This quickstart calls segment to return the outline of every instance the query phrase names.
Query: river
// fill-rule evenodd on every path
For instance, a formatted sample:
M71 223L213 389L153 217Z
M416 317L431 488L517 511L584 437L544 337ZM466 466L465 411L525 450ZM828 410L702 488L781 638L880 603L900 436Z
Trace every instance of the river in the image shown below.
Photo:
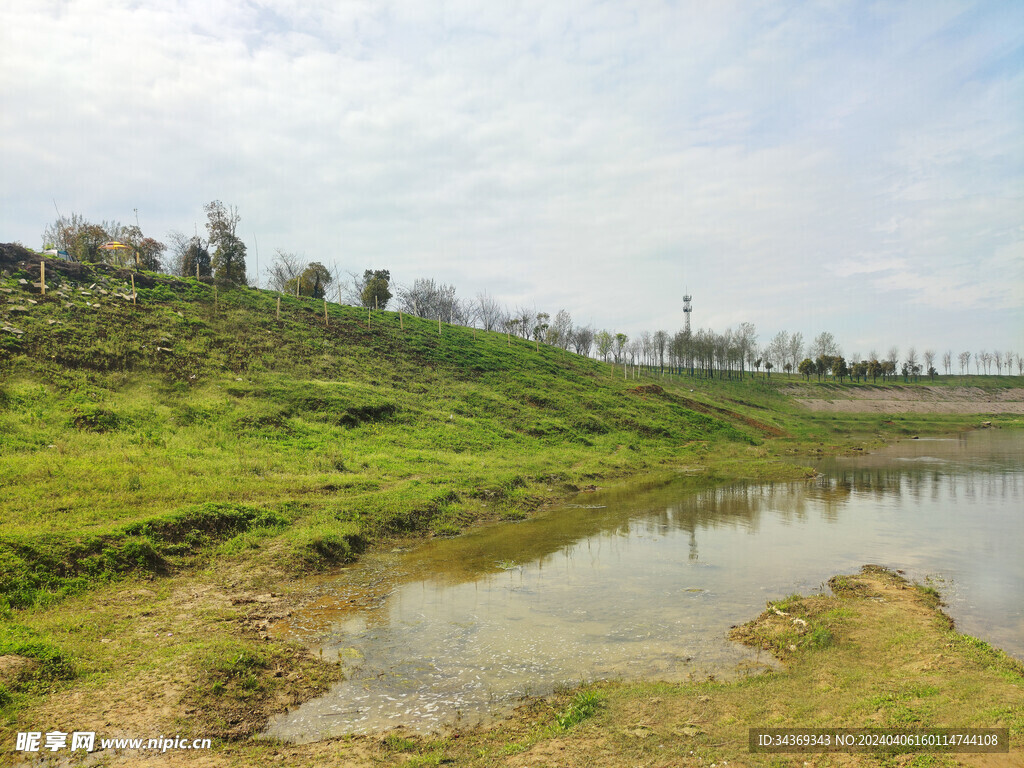
M1024 433L986 429L950 439L909 440L868 455L821 460L816 478L805 482L730 485L693 490L691 482L579 494L572 503L526 521L478 528L453 539L434 539L410 551L372 554L340 574L310 584L320 595L312 605L273 630L297 638L344 660L347 677L327 694L273 719L265 735L301 742L348 733L366 733L399 726L423 733L481 721L506 711L524 698L589 680L653 678L675 681L752 674L775 663L764 654L727 641L728 629L757 615L769 599L827 590L826 579L875 562L937 587L960 630L982 638L1022 659L1024 651Z

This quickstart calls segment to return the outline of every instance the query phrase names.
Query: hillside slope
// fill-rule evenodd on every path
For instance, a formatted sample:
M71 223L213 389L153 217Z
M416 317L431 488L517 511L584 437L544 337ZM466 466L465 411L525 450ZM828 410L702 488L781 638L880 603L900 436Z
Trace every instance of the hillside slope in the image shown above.
M674 387L622 379L622 369L521 339L384 312L374 312L245 288L226 290L204 283L87 265L48 261L46 295L30 288L38 279L38 262L12 263L8 257L2 320L0 422L4 453L0 480L6 488L0 532L0 589L16 605L28 605L45 594L80 589L86 581L137 569L168 573L197 551L256 527L273 529L279 542L273 549L277 563L305 568L349 559L368 541L390 534L454 533L476 518L520 516L539 503L538 491L575 488L630 471L693 465L709 454L740 455L782 429L769 418L698 400Z

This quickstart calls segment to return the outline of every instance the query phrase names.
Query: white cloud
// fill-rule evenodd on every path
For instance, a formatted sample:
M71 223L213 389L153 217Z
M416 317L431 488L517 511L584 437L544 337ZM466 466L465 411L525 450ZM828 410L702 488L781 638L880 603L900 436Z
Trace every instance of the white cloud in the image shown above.
M949 303L994 312L1009 345L1023 346L1013 259L1019 252L1024 133L1018 105L1024 96L1016 37L1024 11L1000 3L689 3L658 5L589 2L516 4L378 2L154 3L10 0L0 11L0 165L7 180L0 198L0 237L35 245L56 200L65 212L126 220L137 207L144 228L157 234L202 223L202 204L215 197L240 206L243 233L258 236L264 260L278 246L354 269L387 265L400 281L427 274L457 284L464 294L486 289L505 300L568 309L601 325L633 329L680 326L682 287L695 293L695 324L753 319L763 327L815 330L833 315L860 337L887 329L861 314L865 296L894 297L929 314Z

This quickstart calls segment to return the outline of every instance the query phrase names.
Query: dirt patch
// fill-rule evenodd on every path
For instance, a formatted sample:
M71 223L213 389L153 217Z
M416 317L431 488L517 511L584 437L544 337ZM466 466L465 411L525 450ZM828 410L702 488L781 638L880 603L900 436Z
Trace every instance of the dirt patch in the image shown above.
M690 409L698 412L720 416L734 422L739 422L756 430L767 437L781 437L786 435L785 431L775 426L752 418L737 412L703 403L680 395L670 395L672 399Z
M807 388L789 387L781 391L794 397L795 401L811 411L832 412L898 414L905 413L972 414L1024 413L1024 389L1017 388L994 391L988 391L975 387L936 387L924 385L909 387L889 387L863 386L830 390L828 398L806 398Z
M37 666L37 662L29 658L19 655L9 654L7 655L0 655L0 683L5 684L12 683L22 679L29 674Z
M688 409L697 412L720 417L732 422L739 422L758 431L764 436L773 437L778 437L786 435L782 429L731 410L708 404L676 394L667 393L661 386L652 384L639 386L628 391L641 397L651 396L664 398L679 404Z

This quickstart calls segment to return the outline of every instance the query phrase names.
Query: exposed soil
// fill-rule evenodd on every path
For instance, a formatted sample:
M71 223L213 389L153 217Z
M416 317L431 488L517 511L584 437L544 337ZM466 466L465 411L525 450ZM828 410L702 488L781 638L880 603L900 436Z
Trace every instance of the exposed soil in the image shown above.
M811 398L801 397L809 390L794 386L783 391L794 396L795 401L811 411L832 412L896 414L908 413L963 414L1024 414L1024 388L989 391L974 387L937 387L923 385L912 387L875 387L867 386L837 390L835 398Z
M686 408L701 413L719 416L735 422L739 422L756 430L766 436L775 437L784 436L785 432L776 426L757 420L740 413L685 397L681 395L668 393L660 386L653 384L639 386L631 390L635 394L641 397L652 396L664 398L680 404Z

